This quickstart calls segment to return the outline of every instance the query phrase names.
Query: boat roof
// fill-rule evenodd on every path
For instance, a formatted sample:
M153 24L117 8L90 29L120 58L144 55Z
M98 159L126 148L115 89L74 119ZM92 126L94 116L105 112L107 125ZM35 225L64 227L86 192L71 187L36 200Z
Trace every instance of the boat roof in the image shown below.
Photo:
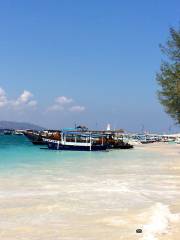
M96 133L88 132L76 131L78 130L74 131L62 131L63 134L72 135L78 135L86 137L90 136L93 137L100 137L107 136L104 134Z

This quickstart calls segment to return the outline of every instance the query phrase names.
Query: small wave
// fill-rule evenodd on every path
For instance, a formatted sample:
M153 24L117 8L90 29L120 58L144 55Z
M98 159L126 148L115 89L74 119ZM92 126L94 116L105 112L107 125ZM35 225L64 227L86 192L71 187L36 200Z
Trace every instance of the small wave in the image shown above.
M180 218L180 214L172 214L168 206L161 203L156 203L155 205L151 207L149 211L144 215L141 217L149 218L149 223L144 225L143 228L143 235L142 240L158 240L158 235L164 234L168 233L168 230L171 224L177 222Z

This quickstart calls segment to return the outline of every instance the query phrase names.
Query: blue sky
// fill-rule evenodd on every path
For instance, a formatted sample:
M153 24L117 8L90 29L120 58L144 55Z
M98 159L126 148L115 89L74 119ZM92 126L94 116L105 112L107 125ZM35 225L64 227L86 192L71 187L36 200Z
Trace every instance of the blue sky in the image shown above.
M87 1L81 0L35 0L28 1L18 0L0 1L0 90L0 120L28 121L52 128L70 127L77 123L84 124L92 128L105 128L108 122L114 128L122 128L132 131L137 131L141 129L143 124L145 129L155 131L168 131L169 126L175 130L173 122L164 112L163 107L158 103L156 92L158 87L155 81L155 74L159 68L162 57L159 47L159 43L166 43L171 25L177 27L180 20L180 4L178 0L165 1L161 0L142 1L98 0Z

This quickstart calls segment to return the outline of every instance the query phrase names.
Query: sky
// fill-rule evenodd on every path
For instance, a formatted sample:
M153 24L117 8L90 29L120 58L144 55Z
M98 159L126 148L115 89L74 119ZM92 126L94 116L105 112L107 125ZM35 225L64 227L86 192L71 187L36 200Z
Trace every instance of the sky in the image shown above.
M163 58L158 45L167 41L169 34L169 27L178 27L180 19L180 0L153 0L149 1L139 0L135 1L131 0L93 0L89 1L79 0L33 0L29 1L19 0L0 1L0 120L7 120L29 122L49 128L55 128L72 127L76 124L83 124L90 128L105 129L110 122L112 129L122 128L129 131L141 131L141 130L166 132L179 130L172 120L164 111L157 98L158 87L155 78Z

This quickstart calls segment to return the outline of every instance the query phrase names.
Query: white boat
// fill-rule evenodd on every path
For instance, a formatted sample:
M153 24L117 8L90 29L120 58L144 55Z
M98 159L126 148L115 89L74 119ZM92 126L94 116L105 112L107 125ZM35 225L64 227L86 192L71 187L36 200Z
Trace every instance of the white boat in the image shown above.
M178 137L175 141L176 144L180 144L180 137Z

